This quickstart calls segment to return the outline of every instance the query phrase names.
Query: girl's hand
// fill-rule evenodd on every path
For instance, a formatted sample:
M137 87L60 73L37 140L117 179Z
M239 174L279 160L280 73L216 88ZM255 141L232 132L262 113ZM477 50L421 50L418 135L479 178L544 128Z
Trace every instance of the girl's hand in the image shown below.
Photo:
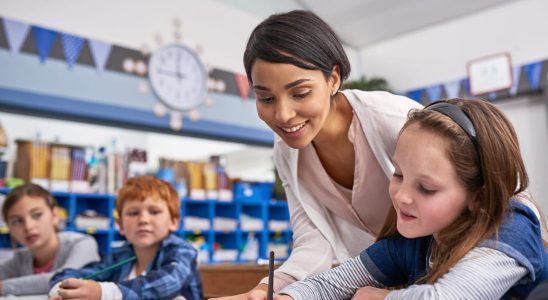
M367 286L369 287L364 287L357 290L357 291L352 298L352 300L358 300L362 299L373 300L381 300L385 298L390 291L389 290L372 287Z
M66 299L89 300L101 300L101 286L97 282L92 280L74 279L67 279L61 282L59 287L58 294L61 299Z

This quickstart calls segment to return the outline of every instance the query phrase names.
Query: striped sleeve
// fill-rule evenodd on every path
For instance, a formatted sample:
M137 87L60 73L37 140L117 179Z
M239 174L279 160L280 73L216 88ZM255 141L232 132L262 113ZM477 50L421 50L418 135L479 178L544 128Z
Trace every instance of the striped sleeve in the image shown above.
M284 294L290 296L295 300L306 299L350 299L355 293L358 288L368 286L382 287L371 275L367 270L359 257L356 257L348 260L339 266L323 273L292 284L281 290L279 294Z
M407 288L390 292L385 300L402 299L492 299L499 299L515 284L522 278L528 274L527 269L520 265L516 260L497 250L484 247L476 247L466 254L462 259L434 284L411 285Z
M497 250L484 247L478 247L473 249L442 277L434 284L413 285L407 288L390 292L385 299L390 300L399 299L499 299L515 284L529 272L514 259ZM283 289L280 293L290 296L295 300L308 299L350 299L360 287L370 286L384 288L381 284L375 280L367 270L358 256L345 262L338 267L308 279L294 283Z

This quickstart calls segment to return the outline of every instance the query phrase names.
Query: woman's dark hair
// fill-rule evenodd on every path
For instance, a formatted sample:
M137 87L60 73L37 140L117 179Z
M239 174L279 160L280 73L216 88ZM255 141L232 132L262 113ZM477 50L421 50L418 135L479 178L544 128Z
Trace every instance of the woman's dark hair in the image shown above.
M40 186L36 184L31 183L27 183L14 189L7 194L6 198L2 207L2 215L5 221L7 217L9 211L19 200L25 196L27 196L43 198L47 205L52 209L56 206L56 201L47 190Z
M327 79L330 75L335 65L339 66L341 82L347 78L350 72L350 64L341 43L329 25L312 12L300 10L296 10L286 13L271 15L254 29L248 41L244 55L244 64L248 80L251 82L251 69L257 58L274 63L288 63L304 69L313 70L320 70Z

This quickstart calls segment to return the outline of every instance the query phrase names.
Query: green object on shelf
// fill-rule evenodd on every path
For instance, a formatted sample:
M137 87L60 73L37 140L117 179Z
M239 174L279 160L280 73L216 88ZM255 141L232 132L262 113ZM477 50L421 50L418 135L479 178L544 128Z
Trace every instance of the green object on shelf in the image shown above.
M6 187L10 188L11 189L15 188L24 184L25 182L23 179L19 178L7 178L6 180L5 178Z
M83 279L88 279L86 280L92 279L102 274L110 271L117 268L122 266L126 264L135 260L136 260L136 256L133 256L129 258L121 261L104 269L87 276L83 277Z

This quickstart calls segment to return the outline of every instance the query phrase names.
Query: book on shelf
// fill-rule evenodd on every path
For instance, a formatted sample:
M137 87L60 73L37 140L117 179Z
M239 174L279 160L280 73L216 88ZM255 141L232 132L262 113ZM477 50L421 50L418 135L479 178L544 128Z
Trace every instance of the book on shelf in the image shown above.
M83 229L89 228L98 229L110 229L110 219L105 216L93 210L88 209L77 215L74 222L76 227Z

